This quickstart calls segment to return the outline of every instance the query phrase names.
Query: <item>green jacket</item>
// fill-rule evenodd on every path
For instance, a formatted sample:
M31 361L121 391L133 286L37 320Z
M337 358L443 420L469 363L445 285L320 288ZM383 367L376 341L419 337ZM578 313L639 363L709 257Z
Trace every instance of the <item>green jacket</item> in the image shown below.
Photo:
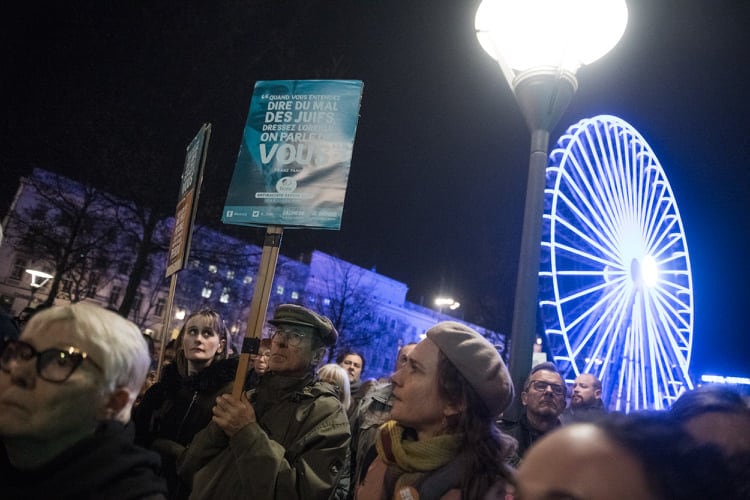
M334 489L341 469L347 457L350 435L347 416L332 387L328 383L314 381L312 376L301 380L268 373L262 380L255 393L248 395L255 409L258 422L247 426L230 438L213 422L197 434L187 451L179 459L178 472L192 487L191 499L327 499Z

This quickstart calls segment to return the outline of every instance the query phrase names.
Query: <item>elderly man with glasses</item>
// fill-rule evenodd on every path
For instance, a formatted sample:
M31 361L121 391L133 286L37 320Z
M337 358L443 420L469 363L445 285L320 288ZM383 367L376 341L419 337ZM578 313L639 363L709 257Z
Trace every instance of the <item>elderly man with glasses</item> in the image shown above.
M146 342L137 326L116 314L94 305L80 303L68 306L50 308L34 316L28 323L19 339L5 341L0 348L0 472L2 497L7 498L98 498L121 499L166 498L166 483L157 475L160 464L158 455L133 445L133 430L126 426L130 419L132 407L149 369L150 359Z
M212 422L196 435L187 451L178 461L180 474L192 487L191 499L216 498L287 499L328 499L340 478L340 471L346 460L350 436L348 418L333 386L316 380L315 371L329 347L335 344L338 334L329 319L301 306L286 303L276 309L270 322L273 326L269 372L264 374L257 387L237 400L230 395L222 395L217 399Z
M561 425L560 417L566 406L566 386L560 374L552 362L544 362L533 367L521 393L521 402L525 410L518 421L512 421L501 418L498 423L501 430L515 438L518 442L517 456L512 460L516 466L532 443L551 430Z

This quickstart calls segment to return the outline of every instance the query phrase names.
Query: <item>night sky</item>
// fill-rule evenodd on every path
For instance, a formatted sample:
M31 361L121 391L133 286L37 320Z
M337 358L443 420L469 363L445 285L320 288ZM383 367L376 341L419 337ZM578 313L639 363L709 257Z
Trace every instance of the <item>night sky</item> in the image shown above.
M128 195L134 189L166 213L173 212L186 147L204 121L214 125L199 212L200 223L218 226L255 80L337 78L364 80L364 92L341 231L288 230L281 251L292 256L315 247L408 284L410 301L427 305L441 292L461 300L465 318L506 333L510 328L528 161L529 133L513 97L494 62L479 47L472 28L477 2L449 0L314 0L147 1L107 2L29 2L7 15L2 36L6 63L3 68L5 127L0 144L0 215L5 215L20 176L38 166ZM551 144L572 123L599 114L615 114L633 125L655 150L670 182L681 213L691 257L695 305L693 373L750 376L750 334L744 314L748 307L747 258L750 133L750 0L630 0L630 23L620 44L604 58L578 71L579 91L551 137ZM225 226L233 234L258 243L262 230Z

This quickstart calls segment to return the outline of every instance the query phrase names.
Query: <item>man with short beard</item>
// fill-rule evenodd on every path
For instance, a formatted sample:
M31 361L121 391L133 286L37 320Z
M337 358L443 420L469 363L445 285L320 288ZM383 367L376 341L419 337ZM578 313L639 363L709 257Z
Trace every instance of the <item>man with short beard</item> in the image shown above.
M562 377L552 362L544 362L533 367L521 393L521 402L525 410L518 421L512 421L502 418L497 423L503 432L515 438L518 442L517 456L512 460L513 466L518 463L532 443L551 430L562 425L559 418L566 406L566 386Z
M594 420L607 413L601 398L602 392L602 385L598 378L592 374L580 374L575 380L569 406L560 417L563 425L575 422L588 422Z

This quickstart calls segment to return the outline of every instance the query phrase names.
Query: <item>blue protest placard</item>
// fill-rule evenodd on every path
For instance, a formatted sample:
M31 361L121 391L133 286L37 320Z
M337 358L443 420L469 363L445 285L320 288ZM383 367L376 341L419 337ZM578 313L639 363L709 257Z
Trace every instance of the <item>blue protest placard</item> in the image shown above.
M256 83L239 153L225 203L222 219L223 223L256 226L276 225L286 227L304 227L336 230L340 228L363 87L362 81L346 80L284 80L280 81L260 81Z

